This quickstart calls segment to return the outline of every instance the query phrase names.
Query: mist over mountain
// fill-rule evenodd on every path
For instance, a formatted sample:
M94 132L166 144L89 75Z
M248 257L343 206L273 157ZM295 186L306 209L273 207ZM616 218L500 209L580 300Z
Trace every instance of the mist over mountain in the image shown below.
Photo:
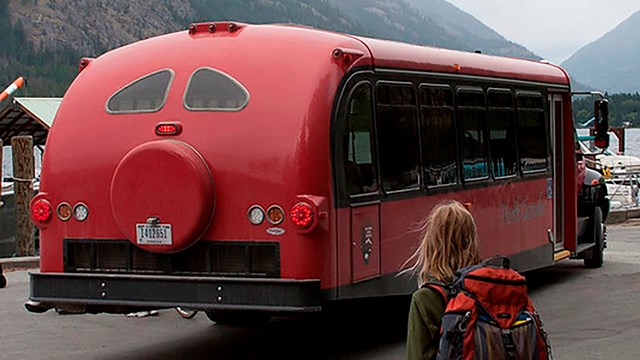
M125 0L75 0L53 1L27 0L0 0L0 30L4 34L0 39L0 81L8 85L18 74L28 77L28 96L61 96L76 75L80 57L95 57L111 49L142 39L187 28L191 22L231 20L250 23L295 23L333 31L467 51L480 50L486 54L541 59L522 46L509 41L470 15L443 0L166 0L156 0L151 3Z
M463 44L462 50L474 51L478 50L484 53L501 56L506 56L540 60L541 57L533 53L523 46L510 41L471 15L458 8L449 2L442 0L405 0L411 5L420 11L425 16L430 19L445 31Z
M613 93L634 93L640 91L640 35L640 12L636 12L623 22L599 39L585 46L561 64L574 77L578 79L584 84L596 89Z

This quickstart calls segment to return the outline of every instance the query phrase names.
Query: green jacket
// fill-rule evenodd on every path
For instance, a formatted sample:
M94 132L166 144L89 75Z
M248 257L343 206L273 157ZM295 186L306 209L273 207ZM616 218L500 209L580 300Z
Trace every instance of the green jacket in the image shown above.
M408 323L407 346L407 360L414 360L423 359L428 360L435 359L438 351L440 337L441 317L444 312L446 305L442 295L436 290L429 288L421 288L413 293L409 314Z

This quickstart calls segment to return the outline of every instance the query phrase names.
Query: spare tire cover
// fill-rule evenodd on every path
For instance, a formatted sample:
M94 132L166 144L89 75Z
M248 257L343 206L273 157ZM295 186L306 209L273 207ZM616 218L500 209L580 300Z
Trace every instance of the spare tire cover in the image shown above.
M117 167L111 181L110 196L113 215L118 227L127 239L140 248L153 252L175 252L186 248L199 239L207 229L212 219L214 208L214 186L210 169L200 154L192 147L184 142L173 140L161 140L145 143L138 146L125 155ZM162 229L163 235L154 241L147 238L149 231L155 232L152 223ZM170 230L170 241L167 234ZM138 235L145 232L147 235Z

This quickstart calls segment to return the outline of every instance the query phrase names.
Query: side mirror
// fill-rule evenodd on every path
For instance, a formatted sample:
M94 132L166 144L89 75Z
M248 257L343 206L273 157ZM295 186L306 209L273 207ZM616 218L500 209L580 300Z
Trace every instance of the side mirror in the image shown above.
M608 132L609 128L609 121L608 102L605 98L600 100L596 100L594 104L595 128L595 134L594 145L600 149L604 149L608 148L609 144L609 136Z

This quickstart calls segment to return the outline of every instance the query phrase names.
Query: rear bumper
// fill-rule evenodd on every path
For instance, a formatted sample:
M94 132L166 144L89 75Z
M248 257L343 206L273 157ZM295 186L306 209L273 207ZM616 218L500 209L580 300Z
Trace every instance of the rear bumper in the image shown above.
M30 273L30 300L40 303L47 307L83 309L79 312L92 312L128 313L134 309L156 309L180 306L203 310L212 309L229 309L274 312L311 312L320 310L320 280L263 279L249 278L226 278L142 275L108 274Z

